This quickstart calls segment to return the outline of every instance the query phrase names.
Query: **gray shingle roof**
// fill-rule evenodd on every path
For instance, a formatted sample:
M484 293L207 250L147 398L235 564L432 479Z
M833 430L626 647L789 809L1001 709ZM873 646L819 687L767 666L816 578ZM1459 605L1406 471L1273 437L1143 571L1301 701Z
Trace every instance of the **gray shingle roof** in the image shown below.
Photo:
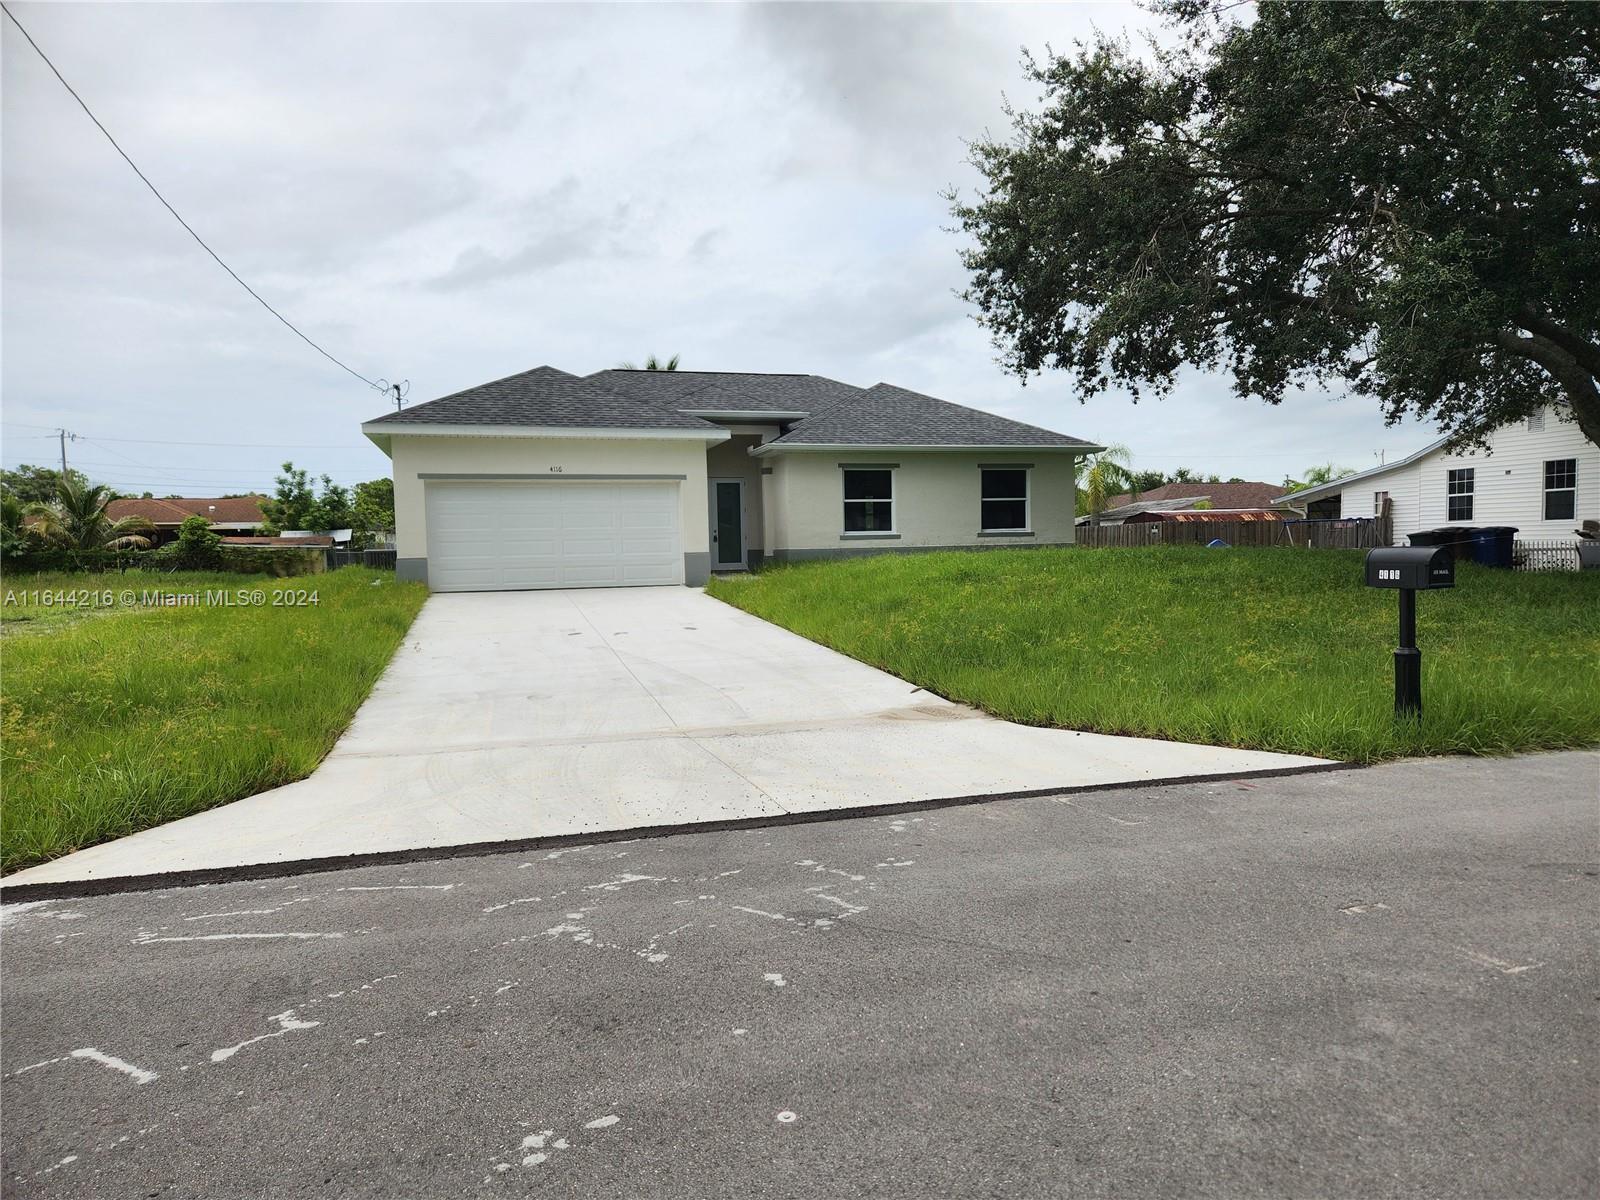
M790 431L767 446L842 445L972 446L1091 447L1092 443L880 382L848 401L794 424Z
M1092 447L1092 443L883 383L865 390L821 376L732 372L606 370L581 378L546 365L373 419L367 425L433 424L713 430L719 427L682 410L808 412L767 447L837 445Z
M628 397L677 408L724 411L772 411L816 413L840 401L861 394L859 388L817 375L751 373L747 372L661 371L614 369L595 372L586 379Z
M698 418L682 414L674 408L624 396L601 385L546 365L373 419L369 424L475 424L490 425L713 430L718 427Z

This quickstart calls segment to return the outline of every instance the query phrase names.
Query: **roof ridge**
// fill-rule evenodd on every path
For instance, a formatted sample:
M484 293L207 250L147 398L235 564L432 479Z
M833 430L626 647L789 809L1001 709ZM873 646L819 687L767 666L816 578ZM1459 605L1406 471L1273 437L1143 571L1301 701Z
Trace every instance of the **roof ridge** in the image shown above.
M877 387L883 387L915 396L919 398L941 404L985 417L1000 419L1022 427L1053 436L1067 436L1040 426L996 413L936 397L884 381L880 381L871 388L865 389L869 393Z
M750 375L764 377L810 378L826 378L810 372L719 371L695 369L665 371L640 368L615 367L602 369L582 378L591 378L595 375L613 372L647 375L676 375L680 377L697 374L718 375Z

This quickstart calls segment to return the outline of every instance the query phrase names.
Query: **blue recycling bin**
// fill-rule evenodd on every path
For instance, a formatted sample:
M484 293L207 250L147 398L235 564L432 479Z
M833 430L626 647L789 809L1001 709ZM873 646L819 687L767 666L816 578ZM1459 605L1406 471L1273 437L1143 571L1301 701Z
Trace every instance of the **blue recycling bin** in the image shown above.
M1472 557L1475 562L1486 566L1510 569L1513 565L1514 542L1518 527L1480 527L1473 532Z

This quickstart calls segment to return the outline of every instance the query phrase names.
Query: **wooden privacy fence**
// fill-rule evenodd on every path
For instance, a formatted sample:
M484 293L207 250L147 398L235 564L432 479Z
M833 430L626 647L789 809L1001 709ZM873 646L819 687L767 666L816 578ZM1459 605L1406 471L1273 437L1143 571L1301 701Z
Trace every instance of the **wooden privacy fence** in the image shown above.
M1080 525L1075 528L1077 544L1089 547L1139 547L1169 545L1205 545L1216 539L1240 547L1329 548L1363 549L1388 544L1380 520L1351 519L1310 521L1222 521L1146 522L1115 525Z

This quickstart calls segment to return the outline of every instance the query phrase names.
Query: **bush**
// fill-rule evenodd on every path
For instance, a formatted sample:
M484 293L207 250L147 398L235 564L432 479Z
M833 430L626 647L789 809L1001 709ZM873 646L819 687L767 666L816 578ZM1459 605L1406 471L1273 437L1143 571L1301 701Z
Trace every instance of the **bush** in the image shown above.
M34 547L8 561L8 570L18 572L75 572L92 573L117 572L147 565L147 561L156 551L94 549L90 550L61 547Z
M193 515L181 522L176 542L176 562L179 567L188 570L206 570L217 569L221 564L221 536L212 529L208 521L203 516Z
M7 574L50 572L98 574L138 569L170 572L182 569L214 570L220 573L245 574L265 574L280 578L317 573L325 569L324 551L321 547L219 545L210 566L185 569L181 561L182 547L176 541L153 550L74 550L63 548L34 549L7 563Z
M220 550L220 565L222 570L246 574L268 574L279 578L318 573L325 571L326 561L324 549L319 547L227 545Z

